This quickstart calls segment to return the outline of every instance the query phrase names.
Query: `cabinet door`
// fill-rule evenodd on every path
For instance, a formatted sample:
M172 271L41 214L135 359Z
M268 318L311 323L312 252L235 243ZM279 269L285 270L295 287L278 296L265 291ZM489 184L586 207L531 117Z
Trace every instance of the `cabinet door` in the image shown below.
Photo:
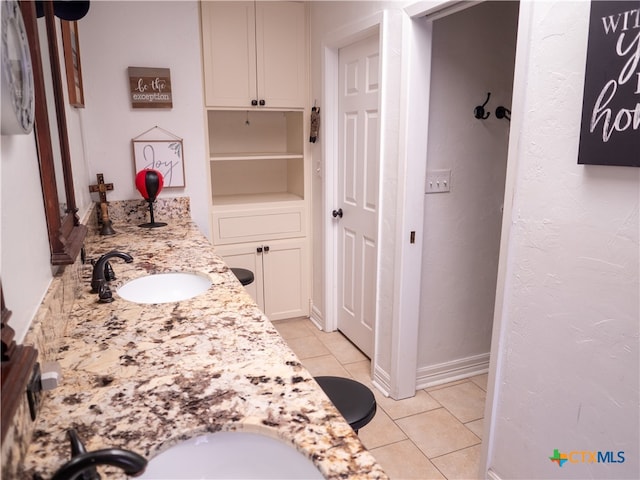
M306 263L306 248L304 240L279 240L265 243L265 247L262 255L263 261L263 281L265 313L270 320L275 320L305 316L309 316L309 301Z
M254 273L254 282L244 287L262 311L265 311L263 284L263 274L262 255L256 251L263 246L259 244L241 244L216 248L216 253L222 257L230 268L235 267L248 269Z
M305 106L306 76L305 58L306 46L306 27L305 8L303 3L293 2L256 2L256 35L258 100L264 100L265 107L285 107L292 108Z
M221 2L203 1L201 6L203 45L203 56L205 87L205 102L207 106L223 107L248 106L256 99L256 84L255 17L254 2Z

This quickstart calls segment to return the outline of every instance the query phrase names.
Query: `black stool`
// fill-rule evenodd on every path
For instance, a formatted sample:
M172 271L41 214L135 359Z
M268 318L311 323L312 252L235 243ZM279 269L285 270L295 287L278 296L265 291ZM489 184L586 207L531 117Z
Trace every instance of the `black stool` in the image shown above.
M247 269L239 268L231 268L232 271L237 278L243 286L251 284L254 280L254 276L253 272Z
M354 430L357 434L359 429L365 426L372 420L375 415L377 406L374 395L371 390L364 385L354 380L342 377L328 376L320 376L314 378L338 410Z

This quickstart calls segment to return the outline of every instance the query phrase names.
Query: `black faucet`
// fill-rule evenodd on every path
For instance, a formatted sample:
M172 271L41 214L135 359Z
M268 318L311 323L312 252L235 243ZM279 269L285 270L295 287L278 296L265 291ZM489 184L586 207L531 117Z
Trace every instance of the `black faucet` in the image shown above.
M134 452L117 448L111 448L87 452L75 430L71 429L67 432L71 442L72 458L59 469L53 476L51 480L100 480L101 478L95 467L98 465L109 465L121 468L128 476L137 476L143 473L147 465L147 459Z
M130 263L134 260L131 255L119 251L113 250L101 256L94 264L91 285L91 293L99 293L100 301L103 302L107 302L112 301L111 293L106 284L107 281L115 279L112 267L108 262L109 258L117 257L123 259L126 263Z

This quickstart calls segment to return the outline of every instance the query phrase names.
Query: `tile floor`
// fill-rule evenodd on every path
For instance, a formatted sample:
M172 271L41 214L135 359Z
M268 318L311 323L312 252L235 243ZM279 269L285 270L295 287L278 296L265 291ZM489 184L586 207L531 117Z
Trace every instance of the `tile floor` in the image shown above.
M369 386L374 391L378 405L376 416L369 424L360 430L359 435L365 446L373 453L392 480L417 479L477 479L480 457L487 375L483 375L418 391L415 397L398 401L385 397L370 384L370 361L339 332L326 333L317 329L309 319L304 318L273 322L276 328L312 375L333 375L351 377Z

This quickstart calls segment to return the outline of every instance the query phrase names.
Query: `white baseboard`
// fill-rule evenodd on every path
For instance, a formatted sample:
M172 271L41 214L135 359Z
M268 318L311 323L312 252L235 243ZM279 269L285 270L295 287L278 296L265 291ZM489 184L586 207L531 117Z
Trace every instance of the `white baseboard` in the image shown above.
M390 378L389 374L377 365L374 368L372 382L375 387L383 393L385 397L389 397L391 389L390 382Z
M422 367L418 369L416 383L416 388L420 389L447 383L477 375L487 373L489 368L489 353L486 353L426 367Z
M312 322L319 330L324 331L324 320L322 312L314 305L312 303L311 308L311 312L309 317Z
M500 476L499 476L491 469L490 468L487 472L486 478L490 480L502 480Z

